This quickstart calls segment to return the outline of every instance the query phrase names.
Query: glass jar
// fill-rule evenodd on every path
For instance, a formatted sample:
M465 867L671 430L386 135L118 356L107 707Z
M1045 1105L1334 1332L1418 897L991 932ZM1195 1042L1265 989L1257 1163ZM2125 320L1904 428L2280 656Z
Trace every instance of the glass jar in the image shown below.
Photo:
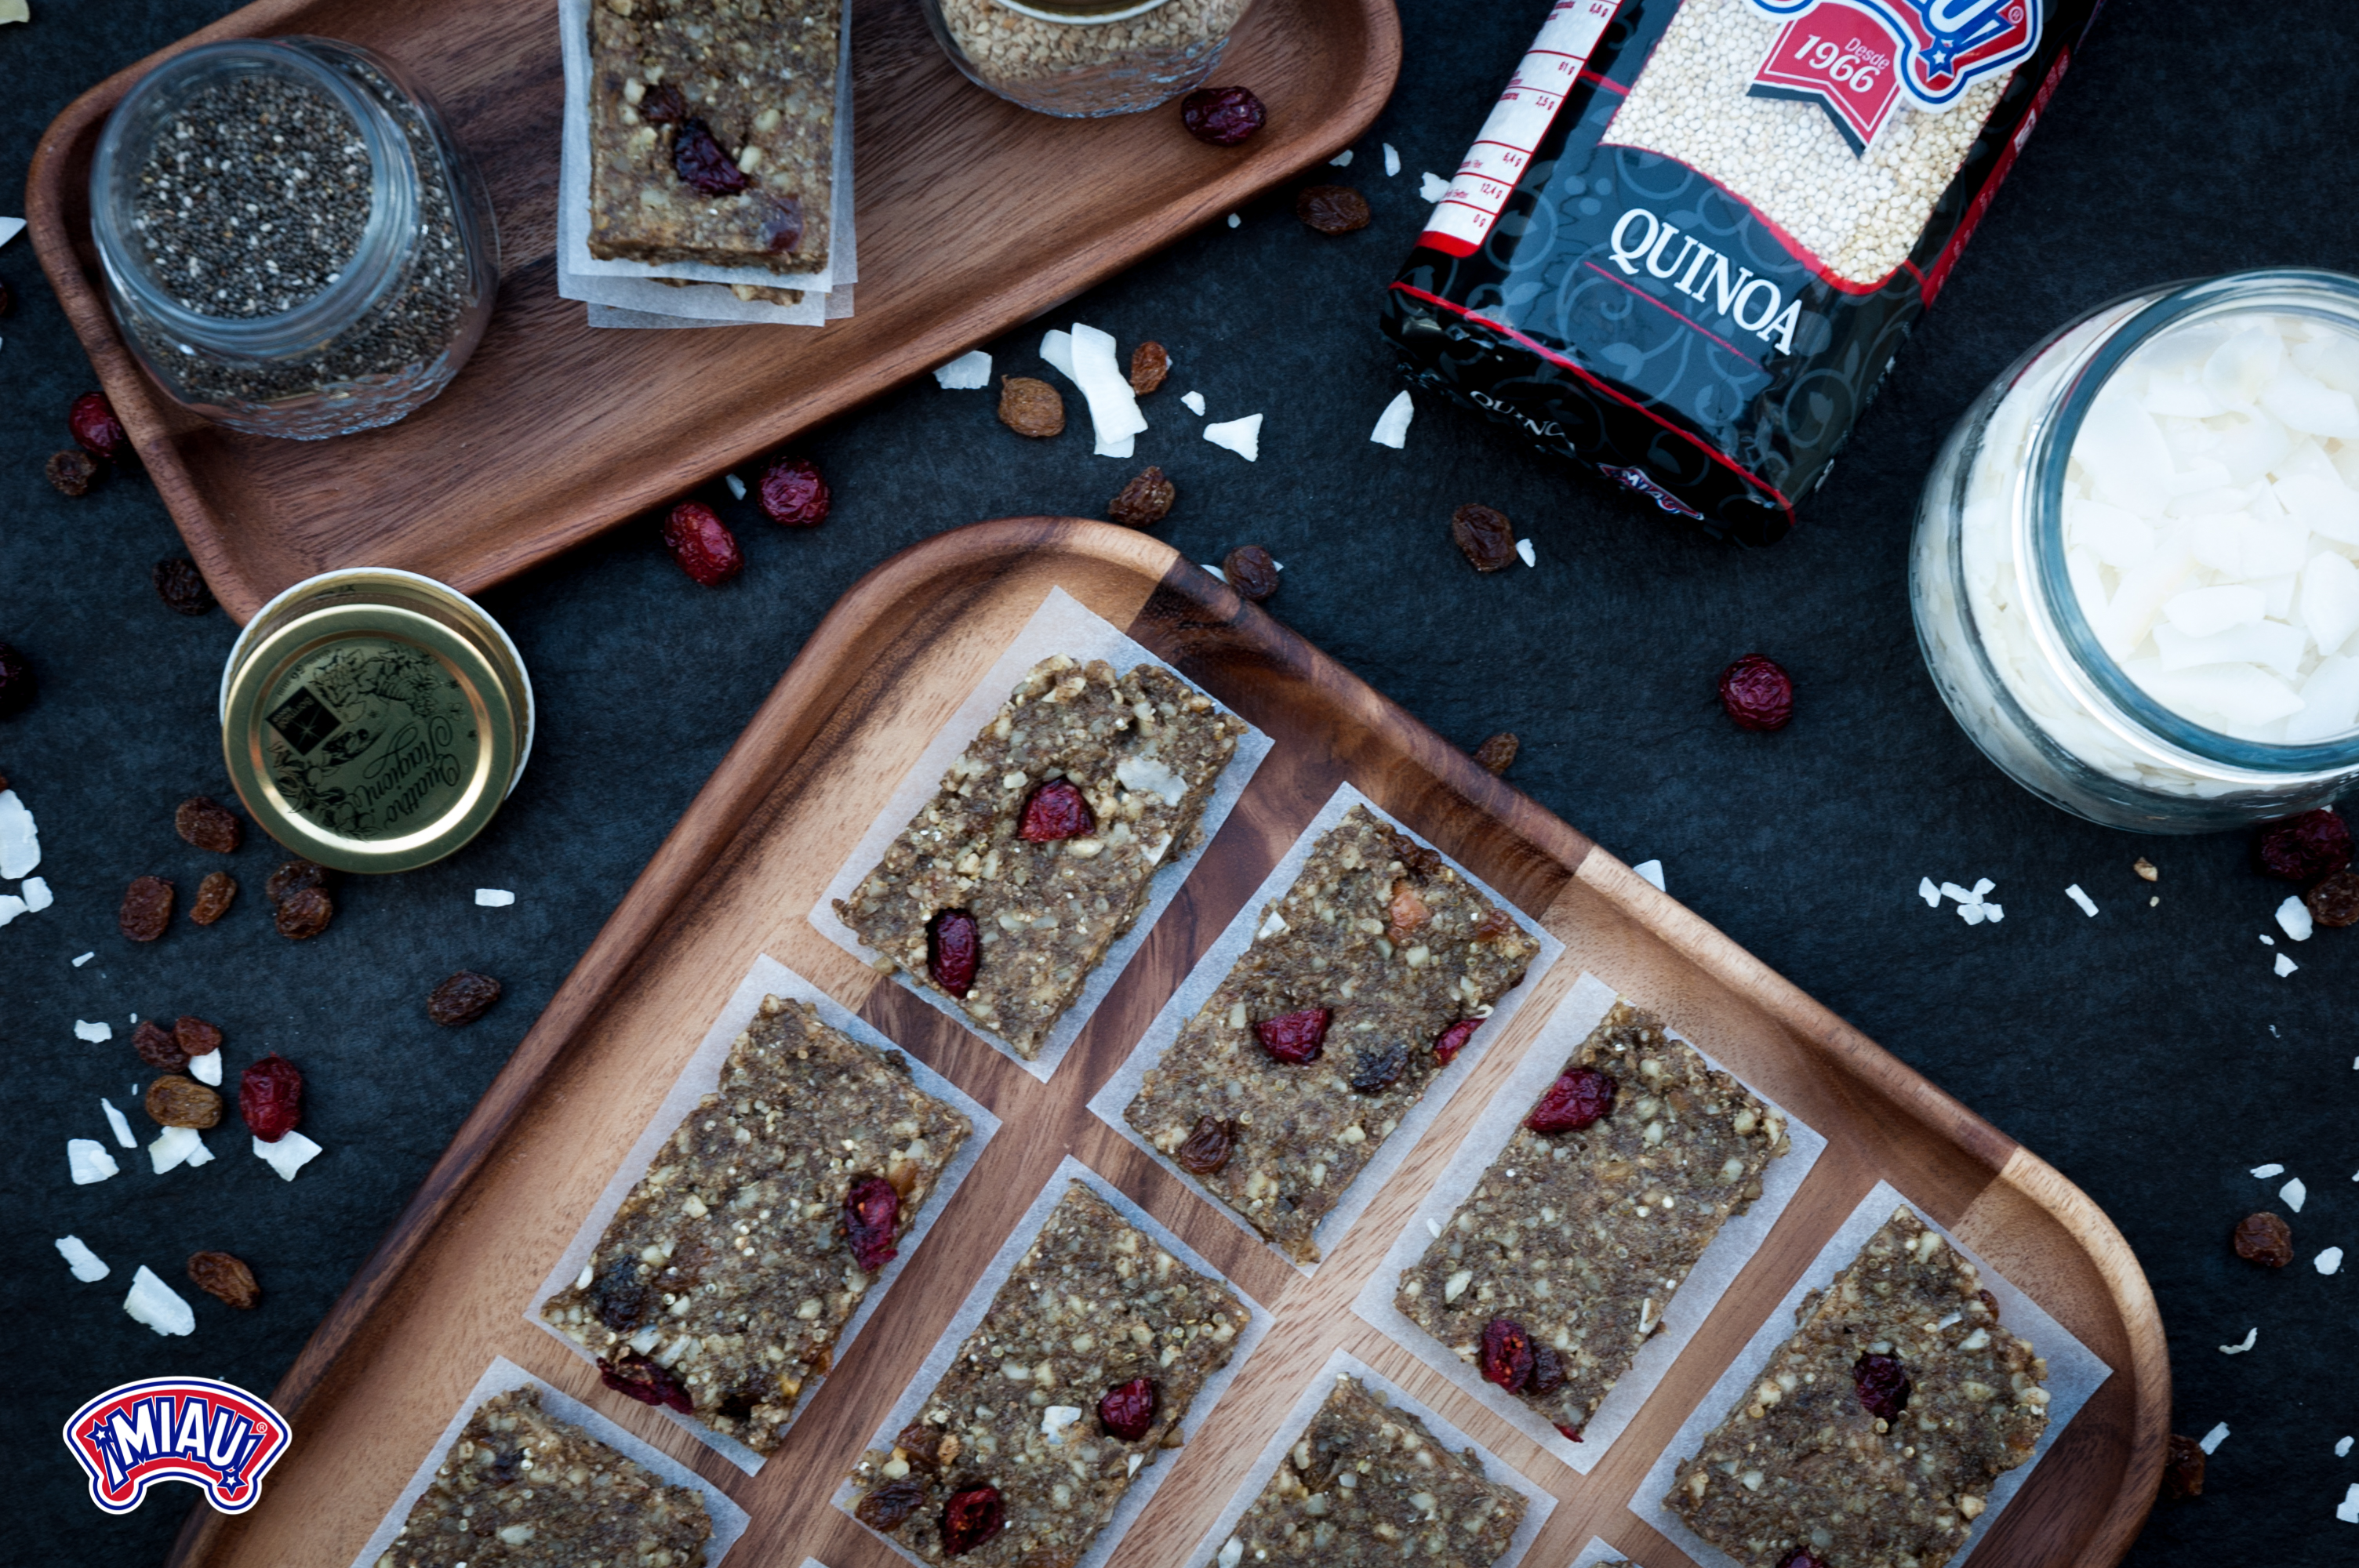
M1200 85L1212 70L1251 0L921 0L922 9L936 37L957 67L976 84L1024 107L1061 117L1092 117L1147 111Z
M2003 771L2046 801L2100 824L2150 833L2214 832L2327 805L2359 774L2359 730L2298 744L2275 744L2209 730L2165 706L2128 676L2093 632L2067 562L2063 498L2075 443L2097 395L2129 356L2164 332L2249 313L2306 319L2359 340L2359 278L2321 272L2285 270L2245 273L2150 290L2100 306L2037 345L1979 396L1947 439L1924 488L1911 550L1910 595L1920 646L1938 689L1969 736Z
M482 179L429 100L380 56L336 39L289 37L206 44L166 60L136 84L108 117L92 162L91 194L93 233L113 314L136 360L172 400L212 421L252 434L314 439L393 424L439 395L479 343L494 305L500 266L495 222ZM299 135L288 106L336 139L339 146ZM268 165L253 156L258 135L272 135ZM221 222L190 222L201 199Z

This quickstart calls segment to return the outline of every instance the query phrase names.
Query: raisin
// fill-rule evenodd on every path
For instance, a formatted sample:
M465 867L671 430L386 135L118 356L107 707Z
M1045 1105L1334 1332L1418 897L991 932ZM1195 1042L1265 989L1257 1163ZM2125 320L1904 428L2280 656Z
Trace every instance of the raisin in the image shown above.
M130 883L118 911L118 927L129 940L145 943L158 939L167 930L174 902L174 885L170 881L150 875L138 877Z
M1387 910L1386 937L1397 945L1404 944L1415 932L1430 919L1430 912L1419 894L1412 881L1405 878L1394 881Z
M1308 187L1297 195L1294 210L1298 219L1319 233L1333 236L1366 228L1373 215L1365 199L1353 188L1331 184Z
M1189 1136L1177 1152L1178 1162L1187 1171L1200 1176L1213 1174L1225 1165L1233 1151L1237 1126L1236 1122L1204 1114L1200 1116Z
M1765 732L1781 729L1792 719L1793 687L1789 675L1765 654L1750 654L1734 662L1722 673L1719 682L1720 701L1730 718L1744 730Z
M881 1533L889 1533L897 1529L920 1509L927 1500L927 1491L922 1483L905 1478L886 1483L869 1491L855 1507L854 1515L862 1523Z
M239 1096L240 1115L254 1136L264 1142L275 1142L295 1129L300 1119L303 1078L296 1065L274 1053L248 1065L241 1075Z
M1176 488L1158 466L1150 466L1127 482L1108 505L1108 516L1114 524L1143 530L1166 519L1176 501Z
M2283 1269L2293 1260L2293 1249L2289 1226L2283 1218L2269 1211L2252 1214L2238 1223L2234 1231L2233 1242L2235 1252L2241 1259L2272 1269Z
M1530 1336L1523 1325L1504 1318L1495 1318L1484 1328L1480 1344L1480 1368L1482 1378L1513 1393L1524 1390L1533 1376L1536 1360Z
M650 124L677 124L687 117L686 101L679 89L674 84L665 83L648 87L637 108L640 118Z
M774 254L788 254L798 249L804 233L804 217L799 199L790 195L782 196L761 190L756 194L763 212L760 236L766 251Z
M1494 775L1501 775L1514 763L1520 748L1519 739L1515 733L1503 731L1489 737L1473 752L1474 761Z
M223 1111L222 1098L212 1088L174 1073L158 1077L149 1087L145 1098L145 1110L159 1126L209 1129L219 1124Z
M126 432L103 393L92 392L79 395L69 407L69 428L78 445L94 458L111 460L123 457L130 445Z
M0 282L0 316L6 316L13 308L13 293L5 282Z
M1168 377L1170 362L1168 351L1158 341L1147 341L1136 346L1130 360L1128 380L1135 395L1145 396L1157 391Z
M1097 1403L1100 1421L1111 1436L1134 1443L1147 1435L1159 1407L1159 1389L1154 1381L1143 1377L1109 1388Z
M1494 508L1475 503L1456 507L1451 518L1451 535L1454 544L1473 567L1480 573L1493 573L1514 564L1517 558L1514 526L1506 514Z
M977 975L980 957L980 929L971 914L962 909L938 912L928 924L928 966L929 975L940 988L956 999L966 998Z
M45 474L52 487L63 495L79 498L86 494L98 473L98 462L86 452L76 448L60 450L50 457L45 466Z
M495 978L462 970L446 979L430 992L426 1005L430 1021L443 1027L460 1027L476 1021L501 999L503 987Z
M1060 395L1053 386L1035 377L1003 377L1003 392L997 413L1001 422L1018 434L1034 438L1048 438L1060 435L1065 427L1065 416Z
M2327 809L2318 809L2264 827L2258 838L2256 853L2260 870L2268 876L2309 884L2346 870L2353 860L2353 841L2349 828L2338 814Z
M237 881L224 871L215 871L207 874L201 881L190 912L191 921L201 925L209 925L218 921L231 906L238 888Z
M1025 841L1038 843L1054 842L1077 837L1094 830L1094 816L1079 788L1069 781L1060 779L1043 784L1033 791L1022 809L1018 835Z
M239 817L207 796L198 795L182 802L174 814L174 827L179 837L192 847L221 854L234 853L242 844L243 824Z
M941 1543L946 1556L960 1556L995 1539L1005 1527L1005 1509L1000 1492L989 1485L965 1489L951 1496L946 1504L941 1523Z
M738 575L745 562L736 538L712 510L701 503L690 502L675 506L662 528L662 543L683 571L701 586L716 587Z
M1409 1049L1405 1044L1396 1043L1387 1046L1364 1046L1356 1053L1348 1083L1354 1091L1365 1094L1380 1093L1398 1081L1407 1063Z
M187 1066L190 1054L180 1045L174 1032L153 1019L141 1022L134 1031L132 1044L142 1061L165 1072L179 1072Z
M897 1256L896 1227L900 1207L900 1195L889 1181L873 1174L857 1177L850 1185L842 1204L843 1220L855 1260L864 1271L875 1273Z
M1914 1386L1898 1357L1888 1354L1867 1353L1859 1357L1853 1368L1854 1384L1861 1405L1872 1415L1888 1422L1897 1420L1908 1402Z
M911 1465L923 1469L932 1470L940 1465L939 1446L941 1435L939 1430L921 1421L910 1423L895 1440L895 1445Z
M176 1022L173 1031L173 1039L179 1050L190 1058L210 1054L218 1050L223 1042L223 1033L219 1028L201 1019L190 1015L181 1015Z
M2317 925L2339 928L2359 924L2359 873L2343 871L2328 877L2309 890L2302 896Z
M29 704L35 693L36 682L31 667L19 653L5 641L0 641L0 718L20 712Z
M1217 146L1233 146L1242 144L1262 129L1266 118L1264 106L1255 94L1242 86L1201 89L1188 93L1181 101L1181 118L1186 131L1198 140Z
M1462 1050L1483 1021L1478 1018L1457 1020L1437 1036L1431 1048L1437 1060L1442 1065L1450 1065Z
M602 1384L642 1404L669 1408L685 1415L694 1411L693 1400L685 1387L669 1368L632 1350L611 1361L601 1357L597 1361Z
M1405 834L1390 828L1384 828L1383 835L1392 856L1410 874L1421 879L1430 879L1442 869L1443 862L1439 853L1425 847Z
M1243 546L1231 550L1223 560L1223 570L1230 587L1244 598L1256 603L1266 600L1277 590L1279 584L1276 564L1267 550L1258 546Z
M275 925L280 935L293 940L304 940L318 935L326 929L333 916L334 907L332 901L324 890L314 887L296 891L277 903L275 913Z
M1618 1087L1615 1078L1592 1068L1577 1067L1562 1073L1526 1119L1524 1126L1538 1132L1551 1133L1584 1129L1613 1110Z
M2197 1440L2175 1433L2169 1437L2166 1462L2161 1478L2160 1494L2164 1499L2180 1500L2201 1496L2207 1456Z
M1473 942L1495 941L1513 934L1516 929L1516 924L1504 909L1492 908L1477 924L1469 939Z
M1317 1059L1322 1052L1324 1037L1332 1017L1332 1010L1325 1008L1300 1010L1255 1023L1253 1027L1259 1044L1274 1059L1289 1064L1302 1064Z
M749 177L713 135L708 124L700 117L682 120L673 139L672 164L679 178L703 194L715 197L739 194L750 184Z
M1796 1548L1779 1559L1776 1568L1829 1568L1826 1563L1805 1549Z
M1560 1390L1568 1380L1562 1358L1552 1346L1542 1344L1534 1346L1532 1375L1525 1391L1535 1396L1545 1396ZM1577 1439L1577 1433L1567 1433L1568 1436Z
M808 459L797 457L777 459L764 471L757 495L762 511L774 522L788 527L815 527L827 521L832 506L832 491L815 464Z
M325 889L330 883L332 874L325 868L301 858L286 861L266 882L265 895L274 906L282 903L294 893L309 889Z
M594 1277L590 1288L591 1306L602 1324L624 1336L636 1330L649 1314L649 1286L639 1275L638 1259L626 1253L618 1257Z
M193 617L204 615L215 608L215 600L200 569L188 557L173 557L158 561L151 568L151 582L168 608L180 615Z
M192 1254L187 1263L188 1277L198 1287L233 1308L248 1311L257 1304L260 1292L250 1266L233 1255L223 1251L203 1250Z

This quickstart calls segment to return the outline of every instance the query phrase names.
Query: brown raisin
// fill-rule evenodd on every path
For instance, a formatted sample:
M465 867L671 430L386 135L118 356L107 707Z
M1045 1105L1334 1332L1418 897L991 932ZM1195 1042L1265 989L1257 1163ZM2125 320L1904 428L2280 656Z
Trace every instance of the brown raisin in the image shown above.
M165 1072L179 1072L188 1065L189 1053L179 1044L175 1032L152 1019L140 1022L134 1031L132 1044L142 1061Z
M1397 1082L1407 1064L1408 1052L1406 1044L1397 1041L1386 1046L1363 1046L1358 1051L1348 1080L1353 1091L1364 1094L1381 1093Z
M2304 902L2318 925L2332 927L2346 927L2359 923L2359 874L2345 871L2328 877L2304 893Z
M221 1096L211 1087L177 1074L161 1076L149 1087L145 1098L145 1109L159 1126L209 1129L219 1124L223 1110Z
M209 873L201 881L197 894L190 912L191 921L201 925L209 925L218 921L227 911L234 899L239 884L225 871L216 871Z
M1852 1373L1858 1400L1870 1415L1888 1422L1896 1420L1908 1405L1914 1385L1900 1359L1897 1356L1871 1352L1863 1355L1855 1361Z
M277 904L275 914L275 924L280 935L293 940L302 940L316 936L326 929L333 916L334 907L331 897L321 888L307 888L290 894Z
M9 716L20 711L29 704L35 693L36 682L32 669L18 651L4 641L0 641L0 717Z
M455 1027L473 1022L499 1000L502 994L502 984L492 977L462 970L447 979L431 990L426 1006L430 1020L440 1026Z
M1299 220L1318 232L1332 236L1353 232L1367 227L1373 215L1366 200L1356 189L1342 185L1318 185L1304 189L1296 198L1294 211Z
M1159 342L1149 341L1138 343L1130 359L1128 380L1135 395L1143 396L1156 392L1167 378L1169 369L1169 354Z
M2261 831L2256 844L2259 867L2267 875L2305 884L2314 882L2349 868L2354 857L2354 840L2346 822L2332 809L2321 808L2267 825Z
M261 1292L250 1267L234 1255L223 1251L206 1250L192 1254L187 1264L188 1278L200 1288L234 1309L250 1310L257 1304Z
M679 178L704 195L716 197L740 194L751 184L749 176L713 135L708 124L701 118L683 119L674 135L671 162Z
M1278 589L1278 573L1274 560L1266 549L1258 546L1243 546L1231 550L1223 561L1223 571L1231 588L1242 597L1256 603L1266 600Z
M87 493L98 472L98 462L86 452L77 448L60 450L48 459L45 472L49 483L60 493L70 497L81 497Z
M1213 1174L1225 1165L1233 1151L1237 1123L1206 1114L1201 1116L1177 1152L1178 1162L1186 1170L1200 1176Z
M1512 765L1519 752L1520 742L1516 733L1502 731L1485 740L1473 753L1474 761L1494 775L1501 775Z
M1054 438L1064 430L1065 416L1060 395L1053 386L1035 377L1005 377L997 417L1018 435L1038 438Z
M2160 1489L2161 1498L2170 1500L2181 1500L2201 1496L2207 1457L2197 1440L2175 1433L2169 1436Z
M920 1421L907 1426L895 1440L895 1445L913 1466L929 1470L936 1468L940 1463L939 1449L941 1434L940 1430Z
M136 878L129 884L118 912L118 926L125 937L142 943L158 940L168 929L174 901L174 885L170 881L150 875Z
M1127 482L1108 505L1108 516L1113 522L1125 526L1143 529L1159 524L1169 514L1176 500L1176 488L1158 466L1150 466Z
M1459 506L1451 514L1451 532L1453 542L1478 572L1488 573L1502 569L1517 560L1514 526L1505 514L1477 503Z
M204 1020L190 1015L183 1015L177 1019L173 1030L173 1039L179 1050L190 1058L210 1054L219 1049L223 1041L223 1031Z
M186 557L173 557L157 562L151 568L151 582L168 608L180 615L193 617L204 615L214 608L215 600L200 569L191 560Z
M303 890L328 887L332 874L325 868L301 858L286 861L266 882L265 895L274 906L284 903L289 896Z
M174 822L177 834L194 848L223 854L234 853L242 844L243 824L238 816L209 797L198 795L185 801L176 809Z
M122 457L128 450L129 438L103 393L91 392L79 395L69 407L69 430L80 447L94 458L110 460Z
M1533 1371L1525 1391L1534 1396L1546 1396L1560 1390L1568 1380L1562 1357L1553 1347L1544 1344L1535 1343Z
M638 107L638 113L642 120L650 124L676 124L687 117L686 101L679 87L669 82L648 87Z
M2283 1218L2271 1212L2259 1212L2247 1217L2235 1227L2233 1238L2234 1251L2241 1259L2272 1269L2283 1269L2292 1260L2294 1254L2289 1226Z
M881 1533L889 1533L897 1530L927 1502L927 1490L923 1484L908 1478L887 1482L870 1490L854 1508L854 1515L862 1523Z

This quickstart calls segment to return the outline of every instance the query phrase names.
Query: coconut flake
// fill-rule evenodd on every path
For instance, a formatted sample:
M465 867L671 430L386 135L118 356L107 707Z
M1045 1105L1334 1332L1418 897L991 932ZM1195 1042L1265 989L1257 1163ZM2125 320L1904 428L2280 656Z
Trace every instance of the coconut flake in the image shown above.
M160 1176L186 1162L192 1166L209 1162L213 1157L204 1145L198 1130L187 1127L166 1127L147 1149L155 1173Z
M2281 1162L2269 1162L2251 1168L2249 1174L2256 1179L2266 1179L2283 1174L2286 1168Z
M1920 877L1920 882L1917 891L1918 894L1930 908L1938 908L1941 901L1940 889L1928 877Z
M190 1058L189 1068L191 1076L202 1083L218 1088L223 1078L222 1052L216 1050Z
M978 390L988 386L993 363L992 356L984 351L975 350L964 353L939 367L932 373L940 387L945 390Z
M1327 161L1332 167L1349 167L1353 157L1353 149L1347 148Z
M1396 148L1390 143L1384 143L1382 146L1385 172L1387 177L1397 177L1400 172L1402 166L1400 156Z
M101 1098L103 1109L117 1144L124 1149L130 1150L137 1148L137 1142L124 1113L113 1106L110 1099Z
M1149 754L1134 753L1124 758L1115 767L1117 781L1126 789L1138 793L1151 793L1161 798L1167 806L1178 806L1186 793L1186 781L1160 759Z
M0 790L0 880L17 880L28 875L38 867L41 858L36 821L13 789Z
M2343 1249L2338 1246L2330 1246L2317 1254L2313 1261L2317 1271L2321 1276L2332 1275L2339 1271L2343 1260Z
M2288 896L2275 913L2275 920L2288 936L2296 942L2306 941L2311 936L2314 927L2312 915L2299 896Z
M1371 442L1397 449L1405 449L1406 437L1415 412L1410 392L1404 390L1397 394L1382 413L1369 438Z
M4 246L26 228L26 220L13 217L0 217L0 246ZM19 21L28 20L29 11L19 0L10 0L9 10L15 14L14 19Z
M1237 213L1233 212L1227 215L1226 222L1228 227L1234 230L1241 226L1241 218Z
M2334 1452L2337 1457L2347 1457L2353 1447L2354 1439L2347 1434L2335 1444Z
M104 1147L94 1140L78 1138L69 1140L68 1146L70 1174L75 1185L92 1184L110 1178L118 1173L119 1167L114 1157Z
M2068 897L2082 909L2085 915L2092 917L2098 915L2099 910L2093 900L2076 883L2069 886L2065 891Z
M1114 336L1078 321L1065 337L1062 364L1050 356L1049 343L1044 339L1043 356L1082 393L1093 421L1096 455L1128 459L1134 453L1135 436L1149 427L1137 404L1136 393L1117 362Z
M2280 953L2276 956L2274 962L2274 972L2280 978L2289 977L2300 967L2288 955Z
M1211 443L1234 452L1250 461L1257 460L1259 434L1264 416L1256 413L1239 419L1205 427L1202 437Z
M1051 1444L1062 1444L1066 1431L1080 1421L1083 1413L1080 1407L1051 1405L1043 1411L1039 1430Z
M27 913L38 913L51 906L54 902L54 895L45 879L36 876L27 878L21 885L20 892Z
M1437 203L1446 196L1450 189L1450 182L1427 170L1421 175L1420 192L1421 199L1430 203Z
M1667 891L1662 862L1658 859L1654 859L1632 867L1634 873L1648 882L1658 891Z
M1244 1548L1241 1539L1233 1535L1221 1549L1216 1560L1216 1568L1238 1568L1243 1557ZM2354 1487L2353 1490L2354 1498L2359 1498L2359 1487Z
M2215 1454L2220 1444L2231 1433L2225 1422L2216 1424L2199 1443L2199 1446L2206 1455Z
M743 480L735 473L732 472L724 474L724 482L734 499L741 501L746 496L746 487Z
M2294 1213L2299 1214L2307 1198L2306 1187L2298 1176L2288 1181L2279 1190L2279 1196Z
M84 966L95 957L94 950L83 954L71 960L72 967L79 968Z
M132 1287L124 1303L124 1310L136 1321L168 1337L192 1335L196 1324L193 1310L189 1303L144 1264L137 1269Z
M2335 1518L2343 1522L2359 1523L2359 1482L2348 1486L2344 1499L2335 1509Z
M2245 1353L2252 1349L2256 1342L2257 1328L2250 1328L2241 1343L2234 1345L2223 1345L2219 1347L2223 1354L2233 1355Z
M56 1239L54 1244L68 1264L74 1279L82 1282L93 1282L106 1278L111 1271L108 1265L102 1260L77 1236L69 1235Z
M1977 925L1984 923L1987 918L1987 909L1978 903L1960 905L1956 912L1968 926Z
M18 895L0 893L0 926L5 926L16 917L28 912L27 904Z
M2275 938L2264 933L2258 935L2258 940L2265 946L2274 947L2276 944Z
M1201 392L1191 390L1181 396L1180 401L1189 410L1201 417L1206 411L1206 401Z
M1969 904L1978 902L1973 893L1962 886L1952 881L1944 881L1940 885L1939 892L1941 896L1962 904Z
M488 888L477 888L474 892L474 903L478 907L494 908L511 906L516 903L516 895L512 891Z
M1277 909L1272 906L1262 925L1256 931L1256 939L1266 939L1283 933L1290 928Z
M2004 911L2001 905L1995 903L1985 903L1981 906L1987 923L1995 924L2000 923L2004 917Z
M300 1169L322 1152L321 1147L299 1132L290 1130L278 1140L267 1143L257 1137L253 1140L253 1152L280 1174L283 1179L291 1182Z

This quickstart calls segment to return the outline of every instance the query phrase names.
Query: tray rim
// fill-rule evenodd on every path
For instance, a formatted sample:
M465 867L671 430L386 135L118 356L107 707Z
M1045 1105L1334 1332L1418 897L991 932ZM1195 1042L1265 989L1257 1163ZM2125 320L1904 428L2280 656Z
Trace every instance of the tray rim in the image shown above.
M292 1422L467 1185L483 1169L567 1046L631 980L677 912L865 677L842 654L924 621L953 616L1012 564L1053 549L1154 583L1133 624L1154 618L1176 627L1180 641L1201 629L1321 690L1343 720L1387 739L1445 789L1510 830L1701 969L1740 992L1869 1088L1905 1104L1991 1174L1984 1195L2004 1189L2050 1217L2091 1260L2124 1325L2134 1402L2127 1480L2093 1527L2072 1568L2109 1568L2126 1552L2154 1505L2169 1433L2171 1380L2167 1345L2154 1294L2134 1253L2108 1216L2072 1182L1528 796L1486 772L1460 749L1317 647L1158 539L1097 520L1037 515L978 522L923 539L871 568L828 611L636 879L377 1245L305 1343L269 1399ZM166 1563L171 1568L204 1562L225 1517L199 1501L182 1525Z

